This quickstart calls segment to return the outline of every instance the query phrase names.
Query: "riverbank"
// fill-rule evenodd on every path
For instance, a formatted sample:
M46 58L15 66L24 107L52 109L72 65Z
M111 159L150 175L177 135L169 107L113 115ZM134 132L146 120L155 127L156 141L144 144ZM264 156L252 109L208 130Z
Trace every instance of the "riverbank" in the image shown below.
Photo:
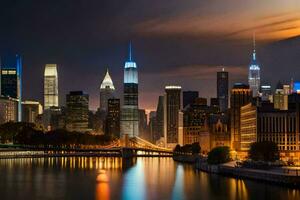
M173 160L179 162L187 163L189 164L193 164L196 170L200 170L209 173L220 174L218 175L228 176L240 179L249 179L277 184L282 185L294 187L300 187L300 170L287 170L283 168L279 168L271 170L250 169L250 168L237 167L234 161L228 163L217 165L209 165L206 160L197 155L191 155L187 156L181 155L173 156Z
M195 164L195 168L199 170L204 171L209 173L213 173L222 175L229 176L241 179L250 179L254 180L267 182L282 185L295 187L299 187L300 185L300 175L297 170L291 171L291 170L286 173L285 170L281 170L284 168L279 168L271 170L249 169L251 168L236 167L234 160L233 162L217 165L210 165L206 162L202 160L198 160ZM295 173L290 173L293 172Z

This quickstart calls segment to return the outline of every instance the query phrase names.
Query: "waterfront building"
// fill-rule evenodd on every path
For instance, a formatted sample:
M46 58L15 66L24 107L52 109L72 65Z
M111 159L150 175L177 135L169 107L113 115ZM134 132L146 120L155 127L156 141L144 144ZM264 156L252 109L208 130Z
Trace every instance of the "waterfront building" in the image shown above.
M253 98L259 96L260 82L260 67L257 61L256 56L255 37L254 40L254 45L251 62L250 62L249 66L248 81L249 86L252 91Z
M256 142L257 140L257 115L257 107L251 103L249 103L241 107L241 120L240 124L241 144L241 151L248 151L250 148L251 143Z
M247 85L240 83L236 83L232 89L231 88L230 106L231 104L230 113L231 126L230 124L231 132L231 148L234 150L240 150L240 143L241 139L240 130L240 111L241 107L247 104L252 101L252 92L248 85Z
M17 55L16 54L15 62L9 62L12 60L8 59L2 66L2 62L0 68L1 76L0 78L1 82L0 87L1 95L17 99L18 103L18 110L17 121L21 122L22 120L22 110L21 106L22 96L22 61L21 56Z
M211 113L213 114L209 114L208 121L209 126L210 142L210 147L211 149L219 146L226 146L230 147L231 143L230 137L229 122L229 118L227 113Z
M228 108L228 71L227 73L223 67L222 70L223 71L217 72L217 98L219 102L220 111L223 112L225 112Z
M197 91L183 91L183 108L184 108L188 105L194 103L195 99L199 97L199 92Z
M88 123L89 103L89 95L85 94L81 91L71 91L70 93L66 95L66 107L67 111L66 122L66 127L69 131L73 131L84 132L88 130Z
M113 82L109 73L108 68L105 75L105 76L100 86L100 110L106 112L108 107L108 99L109 99L113 98L114 94L115 88L113 84Z
M106 121L106 134L114 136L118 138L120 137L120 99L119 99L111 98L113 99L108 99L108 105Z
M44 74L44 108L45 110L50 108L51 107L58 107L59 103L58 102L58 82L57 65L55 64L46 64Z
M42 114L43 112L43 108L41 104L37 101L23 101L22 104L22 110L23 108L22 115L22 121L25 122L32 123L36 123L37 121L38 116Z
M139 136L139 122L138 101L138 75L137 66L135 62L133 61L132 56L131 43L129 46L129 57L127 61L125 62L124 71L124 98L121 115L121 132L122 136L130 137Z
M165 146L169 148L174 147L175 147L178 142L178 137L179 117L179 112L181 109L181 86L177 86L171 85L165 87L164 108L164 134Z
M274 109L273 104L268 102L264 103L257 107L250 103L246 105L241 108L241 150L248 151L250 146L251 142L270 141L276 143L280 152L281 159L286 161L291 160L296 163L300 162L300 129L299 125L300 123L300 119L299 104L300 96L293 95L290 99L292 100L288 110L282 110Z
M210 142L208 126L207 119L209 109L207 105L203 104L202 100L194 103L184 108L183 113L183 145L187 144L191 144L195 142L199 143L201 147L202 152L207 153L210 149Z
M8 96L0 96L0 124L2 124L8 122L17 122L18 120L18 99L12 98Z

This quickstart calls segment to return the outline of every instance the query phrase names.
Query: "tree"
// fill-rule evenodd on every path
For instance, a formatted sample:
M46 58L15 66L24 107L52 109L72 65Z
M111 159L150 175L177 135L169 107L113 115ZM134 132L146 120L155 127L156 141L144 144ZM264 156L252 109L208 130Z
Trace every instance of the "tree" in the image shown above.
M269 141L264 141L260 142L255 142L250 145L249 156L249 158L255 161L262 161L269 162L273 162L279 159L279 152L277 144L273 142Z
M192 154L199 154L201 150L201 148L198 142L196 142L192 144L191 148Z
M178 144L177 144L174 149L173 151L176 153L179 153L181 150L181 146Z
M211 150L208 154L208 158L207 160L208 164L218 164L225 163L229 161L230 161L230 151L229 147L225 146L220 146L222 147L216 147Z

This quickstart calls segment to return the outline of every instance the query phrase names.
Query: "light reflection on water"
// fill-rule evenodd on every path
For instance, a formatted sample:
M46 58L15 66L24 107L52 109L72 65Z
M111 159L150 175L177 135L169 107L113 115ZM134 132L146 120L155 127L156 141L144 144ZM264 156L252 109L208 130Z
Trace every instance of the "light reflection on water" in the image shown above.
M203 199L207 200L224 199L234 200L239 199L300 199L300 194L299 190L246 180L241 180L195 171L192 166L175 163L171 158L140 158L132 160L124 160L120 158L106 158L70 157L68 158L48 158L28 159L0 160L0 199L94 199L98 200L121 199L127 200L160 199Z

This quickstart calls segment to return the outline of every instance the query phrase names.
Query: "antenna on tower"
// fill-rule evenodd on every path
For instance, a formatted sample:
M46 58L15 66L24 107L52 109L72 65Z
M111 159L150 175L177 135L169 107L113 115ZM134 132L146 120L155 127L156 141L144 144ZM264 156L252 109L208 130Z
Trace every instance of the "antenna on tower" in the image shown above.
M254 30L253 35L253 60L256 60L256 34Z
M256 49L256 35L254 31L253 36L253 50L255 53Z
M129 61L132 61L132 51L131 42L130 40L129 47Z

